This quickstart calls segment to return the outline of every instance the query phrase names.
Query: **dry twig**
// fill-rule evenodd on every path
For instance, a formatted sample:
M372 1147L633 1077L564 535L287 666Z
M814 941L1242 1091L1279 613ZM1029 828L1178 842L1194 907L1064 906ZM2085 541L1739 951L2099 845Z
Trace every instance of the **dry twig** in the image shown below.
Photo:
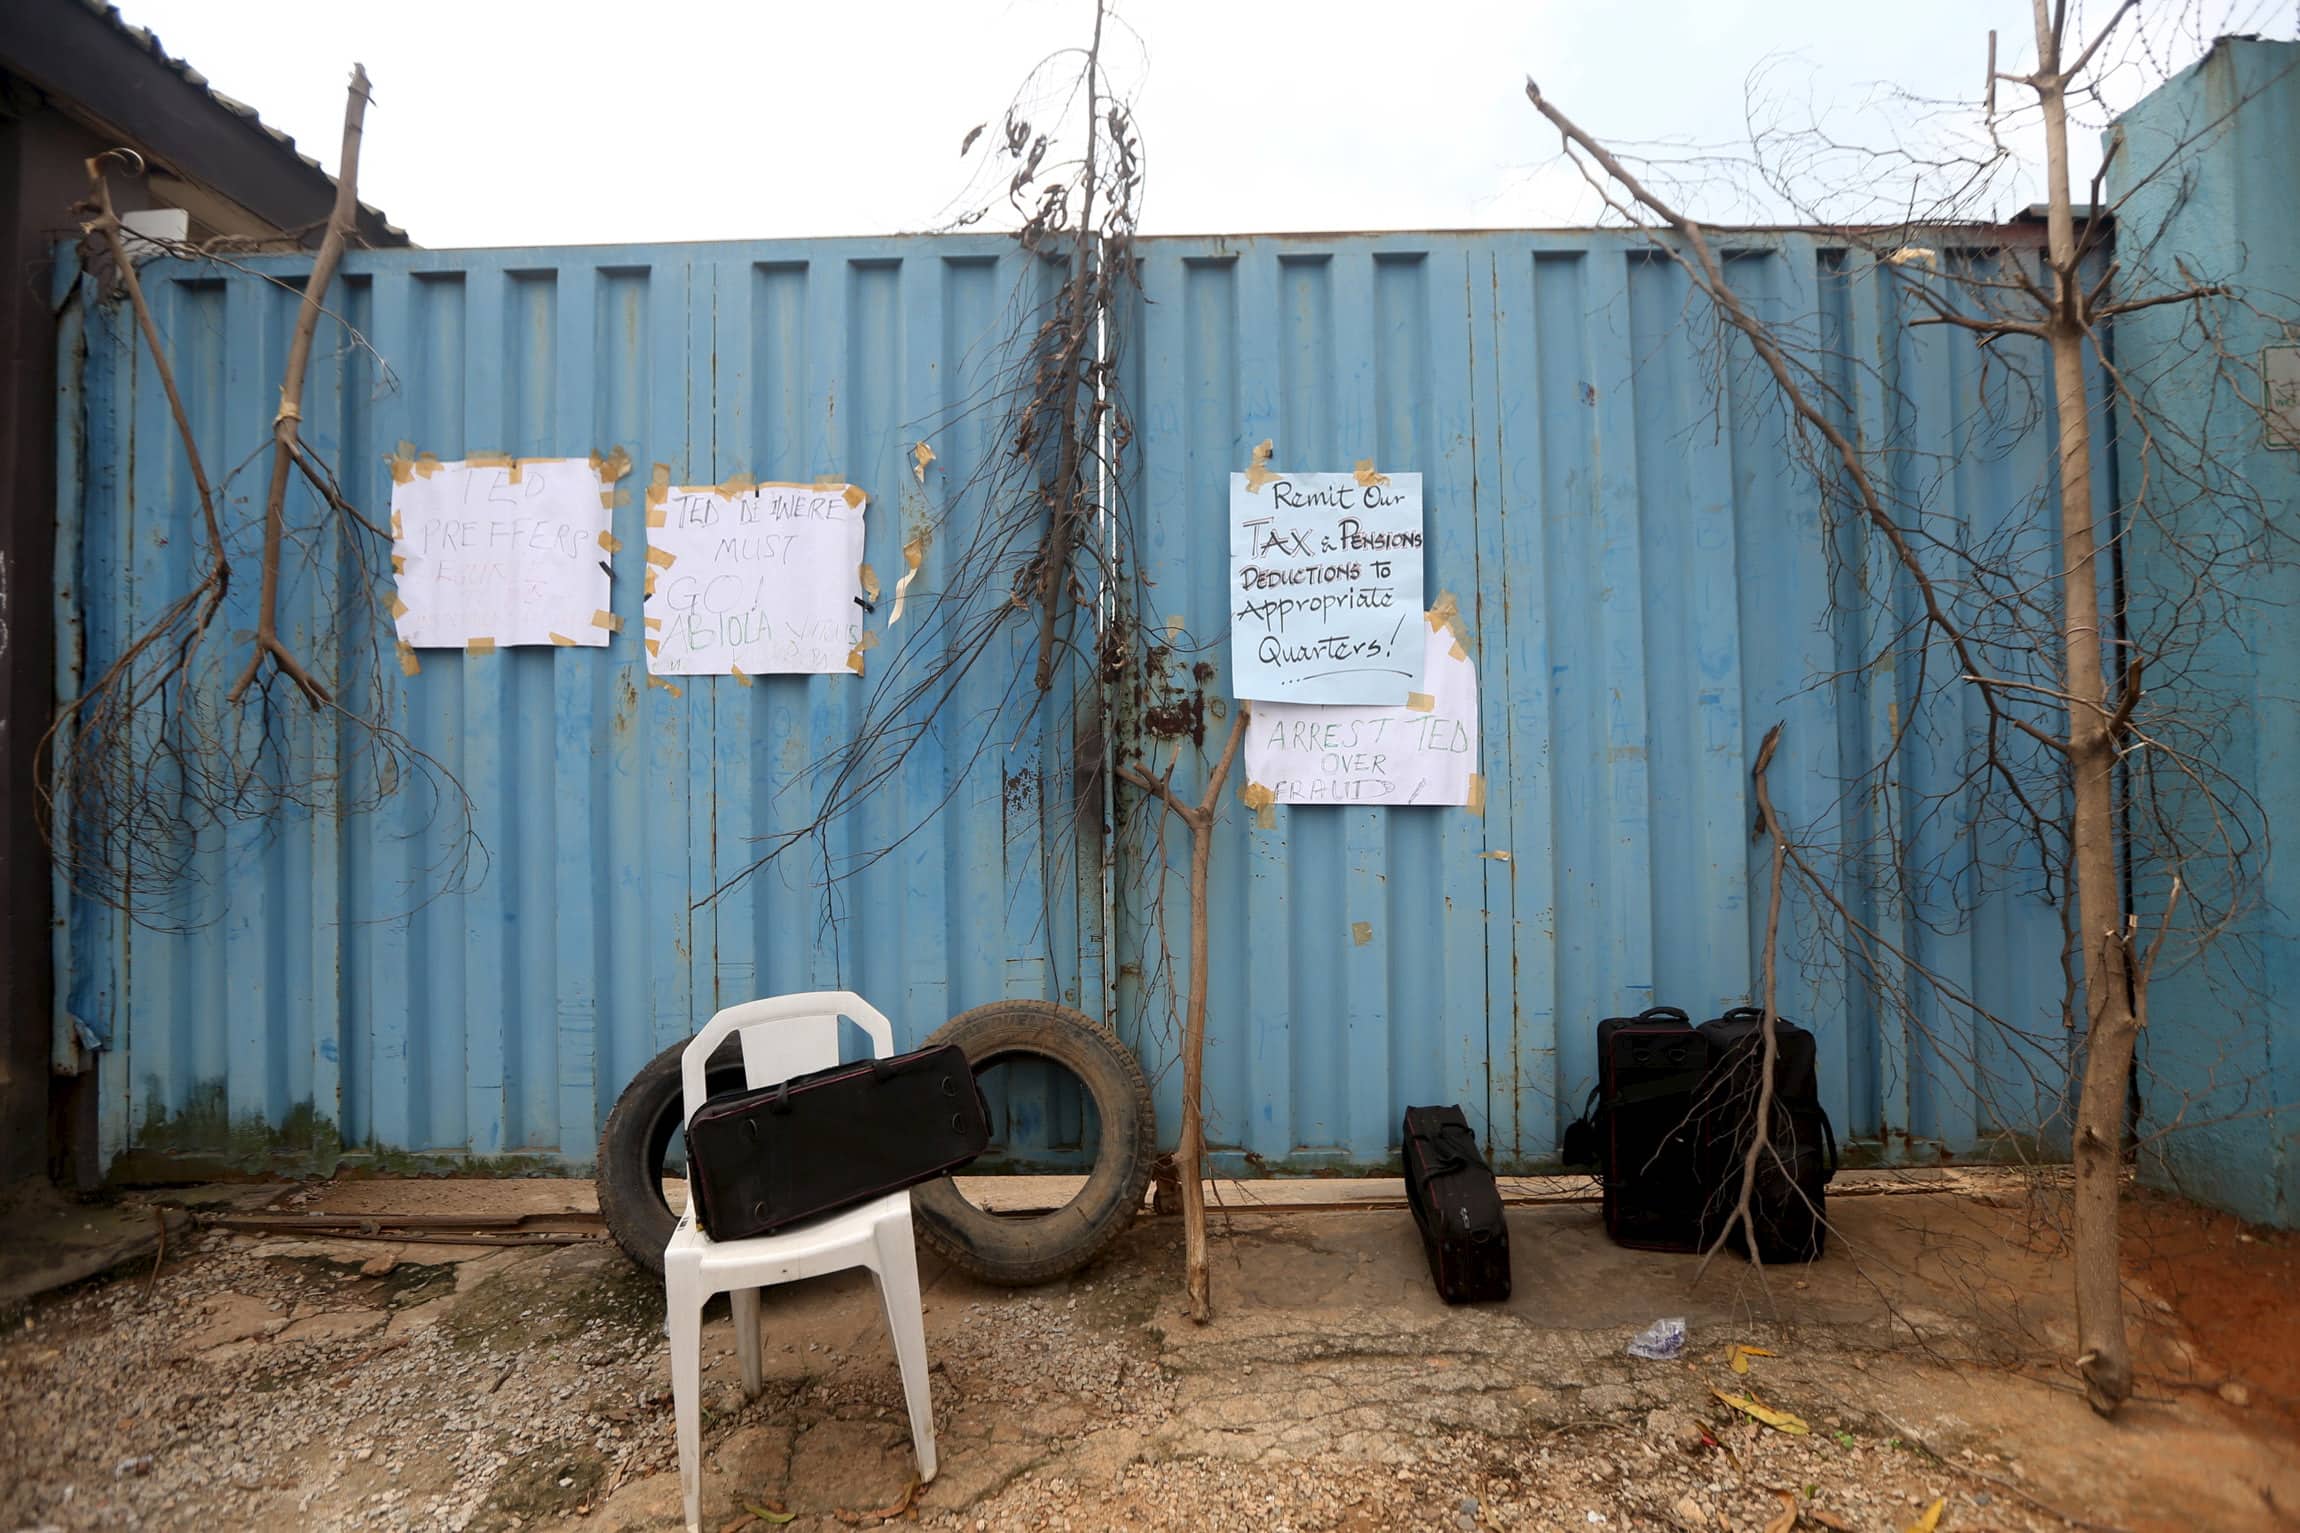
M1191 830L1191 856L1189 880L1191 952L1188 996L1181 1042L1183 1115L1175 1159L1184 1220L1187 1308L1192 1319L1203 1324L1212 1317L1205 1209L1205 1155L1202 1092L1205 1030L1210 970L1209 933L1209 878L1214 828L1224 788L1239 751L1250 710L1248 702L1237 701L1228 736L1199 801L1187 801L1172 787L1173 762L1163 774L1153 775L1138 763L1125 762L1116 769L1122 778L1154 796Z
M1775 1067L1778 1056L1777 963L1788 841L1772 802L1767 773L1785 726L1777 722L1766 732L1751 771L1760 825L1770 844L1768 905L1761 960L1762 1048L1757 1098L1733 1208L1704 1253L1693 1280L1697 1282L1737 1227L1744 1233L1750 1257L1763 1282L1763 1263L1752 1204L1762 1162L1768 1154L1778 1155L1770 1140L1775 1092Z

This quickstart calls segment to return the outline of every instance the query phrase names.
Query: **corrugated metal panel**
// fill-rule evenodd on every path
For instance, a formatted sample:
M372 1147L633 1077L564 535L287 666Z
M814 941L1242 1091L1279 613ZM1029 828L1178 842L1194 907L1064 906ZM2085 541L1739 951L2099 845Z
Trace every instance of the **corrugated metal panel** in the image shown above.
M1143 241L1143 302L1124 340L1147 625L1179 625L1178 663L1212 662L1208 693L1227 696L1227 478L1267 436L1279 467L1340 468L1363 458L1425 476L1428 592L1453 591L1475 636L1488 799L1483 817L1458 810L1277 807L1269 830L1231 800L1213 865L1208 1135L1231 1166L1311 1169L1389 1161L1404 1104L1461 1101L1502 1162L1544 1160L1594 1079L1594 1020L1671 1003L1700 1017L1750 999L1766 899L1747 769L1767 726L1788 726L1771 780L1790 822L1848 838L1954 784L1953 750L1977 722L1934 708L1941 744L1902 757L1895 801L1840 804L1844 784L1880 756L1914 678L1863 665L1900 616L1852 600L1862 579L1887 589L1882 556L1848 533L1831 559L1812 481L1791 459L1771 385L1727 357L1678 268L1635 236L1587 233ZM2023 853L2000 847L2012 877L1982 880L1949 817L1934 820L1920 853L1943 867L1951 896L1912 913L1852 885L1843 897L1890 941L2045 1040L2044 1062L1946 1014L1927 986L1911 985L1913 1020L1812 955L1809 913L1792 906L1781 1004L1821 1036L1825 1103L1837 1123L1906 1154L1910 1135L1965 1150L1985 1128L2033 1129L2059 1090L2060 928L2051 910L2021 894ZM1930 497L1951 536L2015 516L2050 475L2041 435L1994 430L1973 348L1902 327L1883 276L1806 236L1748 239L1733 269L1753 305L1822 344L1853 428L1899 473L1940 475ZM1179 1113L1173 1002L1189 953L1180 860L1162 885L1156 850L1138 835L1119 871L1116 976L1125 1029L1160 1063L1162 1121Z
M1775 793L1792 821L1849 839L1954 784L1954 747L1976 721L1935 708L1887 794L1842 800L1903 719L1911 676L1864 664L1898 611L1855 598L1888 587L1882 555L1849 533L1833 549L1770 392L1715 349L1680 272L1632 237L1584 233L1142 242L1142 302L1119 329L1145 622L1180 621L1180 661L1212 663L1208 695L1226 695L1226 477L1266 435L1284 466L1375 462L1426 476L1429 590L1457 593L1481 672L1487 811L1279 809L1268 831L1228 804L1215 863L1212 1133L1234 1167L1306 1170L1385 1161L1405 1102L1460 1100L1507 1163L1545 1159L1594 1074L1593 1020L1663 1001L1705 1014L1749 997L1764 900L1746 770L1766 726L1787 722ZM102 1041L106 1156L128 1149L587 1159L603 1109L633 1069L728 998L843 982L881 1001L908 1040L981 1000L1042 993L1114 1015L1158 1076L1164 1137L1178 1122L1170 982L1187 962L1186 897L1143 834L1121 835L1111 859L1050 855L1074 770L1071 699L1060 695L1019 750L975 751L1033 642L1019 627L884 791L830 828L832 861L900 844L826 896L816 863L785 862L716 903L696 904L811 802L805 768L851 729L862 692L838 679L647 686L639 649L428 656L419 678L378 677L410 735L472 790L488 866L468 890L425 901L441 841L433 805L404 793L377 815L246 827L204 849L188 934L141 931L83 899L63 935L64 1023ZM1044 284L1003 239L368 255L353 261L339 303L381 358L347 347L314 385L306 431L367 506L387 501L384 455L403 437L434 451L581 452L620 444L686 482L841 471L874 491L869 557L896 571L905 529L947 514L937 547L958 546L984 508L937 498L1001 446L964 407L1011 326L1010 296ZM1990 848L2011 874L1984 879L1953 813L1922 848L1957 911L1899 909L1857 881L1842 896L1884 938L2046 1039L2024 1054L1946 1015L1927 987L1810 963L1809 920L1793 909L1783 1006L1821 1034L1828 1109L1853 1134L1966 1148L1988 1127L2032 1128L2059 1092L2060 929L2015 850ZM1734 268L1753 301L1821 338L1851 426L1900 474L1931 477L1948 541L2012 523L2051 469L2040 437L1999 429L1972 349L1898 324L1892 282L1808 237L1751 239ZM92 671L185 581L191 499L161 399L114 308L90 311L78 488L65 502L62 618ZM265 441L294 301L267 264L250 273L158 266L149 273L211 464L231 466ZM1014 1083L1009 1138L1028 1158L1058 1160L1079 1134L1077 1102L1039 1082ZM358 748L291 708L282 725L323 766ZM628 556L616 603L636 635L639 593ZM920 435L941 457L921 488L906 456ZM1120 952L1105 971L1099 914L1108 893Z
M63 946L66 1021L101 1041L104 1153L327 1156L336 1150L588 1161L605 1107L637 1067L724 1002L765 992L847 984L874 998L912 1043L959 1009L1003 996L1100 997L1099 869L1048 861L1041 763L1069 767L1069 697L1060 695L1017 742L1001 715L1014 666L995 654L960 686L951 716L999 744L978 752L956 722L929 731L886 787L794 857L699 907L774 835L806 821L818 786L805 771L848 735L869 690L844 678L686 679L676 690L648 684L640 643L640 515L633 494L615 590L625 636L602 651L423 652L421 675L351 680L354 711L380 685L393 719L468 789L483 854L463 889L434 898L455 828L429 796L403 791L374 814L233 825L198 851L196 885L166 892L189 931L142 930L87 899L74 900ZM323 335L303 431L366 509L388 505L387 455L402 438L438 453L578 454L619 445L685 483L840 472L872 491L866 551L877 570L900 572L906 532L934 519L942 547L963 543L982 505L954 491L999 444L965 405L997 370L1015 301L1043 282L1008 240L989 238L613 249L359 254L332 301L370 346ZM63 622L80 636L61 687L71 697L189 580L197 516L182 453L122 305L89 312L80 490L64 514ZM295 261L256 261L242 272L161 262L145 276L212 474L240 468L226 492L245 546L223 633L250 629L263 468L243 465L266 442L295 304ZM290 583L285 622L307 647L350 563L323 539L308 577ZM298 759L332 773L362 744L296 705L279 719ZM1001 592L948 592L931 557L911 590L911 634L935 601L997 600ZM908 453L927 436L940 459L921 485ZM871 688L886 687L897 638L873 654ZM853 874L826 890L823 859Z
M2178 634L2195 648L2177 669L2179 748L2224 771L2243 794L2204 789L2187 774L2156 766L2153 782L2167 824L2195 850L2179 869L2186 890L2151 988L2149 1025L2139 1039L2137 1080L2142 1177L2255 1220L2295 1227L2300 1219L2300 860L2290 850L2300 825L2300 564L2257 524L2263 510L2289 534L2300 502L2300 455L2272 440L2248 398L2262 392L2245 371L2296 339L2287 321L2300 283L2300 235L2289 190L2300 169L2300 44L2223 37L2203 59L2117 120L2125 151L2110 162L2110 191L2135 258L2123 279L2124 298L2173 291L2190 282L2230 283L2238 298L2198 314L2184 303L2139 311L2118 320L2117 342L2149 415L2155 444L2146 460L2138 431L2119 438L2126 483L2149 494L2126 557L2136 629L2147 634ZM2171 872L2154 837L2132 883L2144 941L2162 927ZM2216 604L2198 601L2191 582L2208 547ZM2224 835L2259 859L2240 876L2221 859ZM2229 925L2199 954L2199 941L2221 920ZM2168 523L2188 547L2169 548ZM2200 474L2196 448L2212 455Z

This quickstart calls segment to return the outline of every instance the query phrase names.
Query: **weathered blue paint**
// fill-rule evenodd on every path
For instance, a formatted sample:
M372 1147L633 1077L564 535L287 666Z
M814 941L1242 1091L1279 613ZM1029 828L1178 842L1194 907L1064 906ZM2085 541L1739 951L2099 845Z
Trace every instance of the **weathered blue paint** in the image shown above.
M1902 724L1910 674L1865 665L1900 610L1852 598L1893 587L1880 549L1825 526L1772 392L1716 344L1677 267L1630 235L1587 233L1142 241L1142 300L1119 327L1144 620L1226 695L1226 478L1268 436L1282 465L1418 469L1429 502L1427 590L1455 593L1481 674L1486 811L1277 809L1268 830L1228 799L1216 852L1209 1106L1228 1165L1298 1171L1387 1161L1404 1103L1460 1100L1506 1163L1543 1161L1593 1077L1595 1019L1665 1001L1702 1016L1750 997L1765 900L1747 768L1766 727L1787 725L1772 781L1783 814L1814 833L1853 835L1951 784L1951 750L1976 721L1935 710L1946 744L1905 755L1885 796L1839 800ZM1035 654L1022 624L887 788L829 830L834 858L900 844L827 897L815 862L789 860L716 902L696 903L811 803L803 769L850 730L866 689L842 678L648 685L639 644L638 511L626 510L616 595L625 636L600 650L425 653L422 675L363 680L471 792L488 861L467 888L430 900L442 838L431 803L404 793L373 815L248 826L203 849L187 934L152 933L75 899L60 954L72 1024L100 1039L105 1156L244 1148L583 1162L621 1082L725 999L842 983L878 999L909 1042L961 1008L1004 995L1048 995L1111 1014L1158 1074L1163 1137L1177 1124L1170 982L1188 962L1186 900L1131 799L1108 856L1048 857L1078 780L1069 682L1018 747L975 754L981 721ZM337 302L374 350L324 343L304 429L366 507L388 502L384 455L402 438L444 455L626 449L684 482L841 472L874 492L868 556L889 585L908 529L942 516L935 549L960 547L983 507L950 491L1002 445L961 408L1011 323L1010 295L1045 279L1001 239L360 254ZM1873 930L2046 1040L2033 1093L2000 1040L1953 1021L1925 987L1809 963L1811 912L1791 907L1781 1003L1820 1033L1833 1118L1896 1155L1965 1150L1997 1128L2031 1133L2060 1089L2059 923L2012 878L1980 881L1952 819L1928 832L1969 918L1900 908L1860 883L1842 893ZM1912 279L1802 234L1737 237L1736 274L1754 304L1826 342L1845 421L1954 526L1985 530L2050 478L2042 439L1984 428L1987 381L1969 348L1902 326L1895 284ZM86 307L81 443L59 604L84 639L68 696L188 579L193 503L161 398L115 306ZM293 304L275 260L246 273L160 264L147 272L210 463L228 469L266 441ZM1078 1104L1038 1083L1014 1083L1011 1142L1030 1159L1059 1159L1079 1138ZM291 706L281 727L323 767L355 747ZM931 552L911 600L1002 601L1005 590L950 591ZM322 631L308 581L289 592L297 643ZM240 473L231 519L252 540L254 473ZM253 579L238 584L228 628L250 627ZM908 453L924 437L940 456L921 487Z
M2144 1176L2259 1221L2300 1224L2300 913L2300 864L2285 841L2300 824L2300 626L2300 566L2289 554L2300 506L2300 452L2267 446L2257 412L2200 339L2187 310L2171 306L2137 312L2116 322L2119 356L2156 359L2135 373L2166 439L2211 445L2216 469L2247 492L2219 505L2158 473L2126 561L2135 606L2144 619L2192 596L2174 577L2158 518L2176 514L2184 537L2221 536L2237 549L2257 534L2257 510L2268 511L2276 532L2254 548L2260 561L2224 567L2200 652L2178 680L2218 732L2216 762L2258 800L2216 812L2173 785L2187 830L2208 833L2214 812L2269 844L2254 847L2266 885L2201 960L2191 952L2198 925L2228 908L2229 881L2206 860L2191 864L2173 939L2156 977L2140 1053ZM2300 174L2300 45L2225 38L2202 60L2117 121L2110 139L2123 139L2109 165L2129 297L2176 290L2190 281L2233 284L2244 301L2218 308L2227 327L2218 339L2243 371L2271 344L2295 344L2286 329L2300 285L2300 231L2291 191ZM2166 905L2166 870L2145 864L2135 870L2134 903L2149 933ZM2140 438L2128 431L2120 442L2126 484L2141 484ZM2178 173L2154 173L2177 149Z
M351 670L353 709L381 691L389 716L468 789L483 854L460 890L438 894L453 833L430 798L404 791L370 815L301 815L228 829L199 852L197 886L152 895L188 932L143 930L91 900L72 898L60 948L64 1023L100 1044L103 1152L386 1153L588 1161L605 1107L638 1066L725 1002L762 992L849 985L874 998L911 1044L962 1008L1013 994L1100 1003L1100 867L1049 860L1040 815L1063 812L1072 750L1068 685L1023 733L1006 699L1019 654L989 656L885 788L813 846L704 904L773 834L806 822L819 784L805 772L839 741L936 604L1002 601L1005 592L952 591L931 553L909 593L909 616L868 658L874 678L696 678L650 686L641 646L642 494L650 463L664 462L678 483L841 473L872 492L866 554L891 592L909 532L935 521L939 546L963 543L983 506L961 488L998 443L964 407L1000 363L1014 305L1045 285L1009 240L984 239L355 254L330 300L366 345L324 328L302 430L372 517L389 505L388 453L403 438L437 453L578 454L624 446L634 459L613 600L625 629L609 650L423 651L419 675ZM192 577L197 508L165 404L120 305L82 303L85 442L72 444L58 593L71 697ZM226 475L266 443L295 302L296 261L259 259L236 271L159 262L144 274L212 475ZM233 473L226 491L240 577L209 648L220 671L251 626L264 460ZM326 533L313 578L290 582L283 621L299 648L323 643L319 610L350 578L348 549ZM297 758L333 773L359 744L293 703L279 717ZM887 845L895 849L826 892L820 869ZM924 438L939 456L921 483L909 453ZM299 484L294 519L317 521Z
M1910 670L1865 666L1908 615L1908 589L1858 531L1840 531L1834 570L1814 486L1786 451L1779 398L1738 352L1725 356L1681 269L1635 234L1572 233L1142 241L1142 303L1123 335L1146 625L1175 635L1170 687L1188 691L1191 663L1212 663L1208 695L1227 695L1227 478L1269 437L1277 467L1418 469L1428 506L1426 590L1456 595L1479 669L1486 811L1277 806L1266 829L1230 795L1212 868L1209 1138L1229 1166L1305 1169L1386 1162L1406 1103L1460 1101L1503 1163L1544 1161L1595 1079L1594 1022L1664 1003L1705 1016L1752 998L1766 906L1764 849L1752 841L1751 757L1769 725L1786 725L1770 781L1781 812L1809 836L1855 837L1955 785L1955 754L1978 726L1950 693L1926 714L1941 743L1905 750L1886 800L1840 798L1892 740L1917 682ZM1785 925L1781 1006L1820 1034L1826 1106L1840 1127L1897 1155L1965 1152L1991 1132L2038 1133L2065 1079L2058 928L2018 847L1987 847L2008 872L1984 881L1950 813L1923 832L1949 887L1914 911L1857 882L1840 893L1883 938L2035 1039L2010 1045L1896 972L1854 981L1815 957L1812 912L1793 897ZM1803 233L1733 237L1735 282L1759 311L1822 344L1848 427L1953 540L2023 514L2051 478L2044 437L1995 427L1971 344L1904 326L1898 273ZM1179 1115L1176 1002L1188 952L1181 827L1163 825L1174 862L1161 884L1152 812L1121 842L1113 975L1126 1028L1160 1064L1162 1121ZM1204 780L1188 749L1176 781Z

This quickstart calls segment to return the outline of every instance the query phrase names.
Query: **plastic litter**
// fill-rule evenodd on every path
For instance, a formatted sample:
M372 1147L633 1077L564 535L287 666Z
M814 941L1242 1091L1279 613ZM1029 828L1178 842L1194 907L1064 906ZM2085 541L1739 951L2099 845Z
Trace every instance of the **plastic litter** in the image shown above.
M1664 1361L1675 1360L1681 1356L1686 1342L1686 1322L1681 1316L1657 1319L1629 1341L1625 1349L1628 1355L1649 1360Z

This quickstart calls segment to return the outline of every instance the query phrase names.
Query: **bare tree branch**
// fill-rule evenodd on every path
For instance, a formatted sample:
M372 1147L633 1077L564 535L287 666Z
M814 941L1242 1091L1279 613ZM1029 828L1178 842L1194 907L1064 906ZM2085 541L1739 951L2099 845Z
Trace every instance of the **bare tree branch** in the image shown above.
M363 66L355 63L348 93L333 210L307 282L286 364L274 426L276 448L267 499L261 588L255 648L242 675L226 696L234 705L241 700L267 657L298 687L315 707L330 701L329 691L312 676L278 635L278 603L286 495L291 465L297 454L306 373L326 290L356 224L358 162L363 118L371 89Z
M1211 1320L1212 1312L1204 1197L1206 1170L1202 1096L1205 1032L1211 962L1209 947L1210 869L1214 831L1222 795L1240 748L1251 708L1244 700L1237 702L1225 746L1207 778L1203 796L1194 803L1181 797L1172 786L1173 764L1156 777L1132 761L1117 766L1118 776L1155 797L1186 824L1191 832L1190 895L1191 950L1188 998L1181 1044L1183 1116L1175 1159L1184 1214L1186 1293L1189 1315L1200 1324Z

